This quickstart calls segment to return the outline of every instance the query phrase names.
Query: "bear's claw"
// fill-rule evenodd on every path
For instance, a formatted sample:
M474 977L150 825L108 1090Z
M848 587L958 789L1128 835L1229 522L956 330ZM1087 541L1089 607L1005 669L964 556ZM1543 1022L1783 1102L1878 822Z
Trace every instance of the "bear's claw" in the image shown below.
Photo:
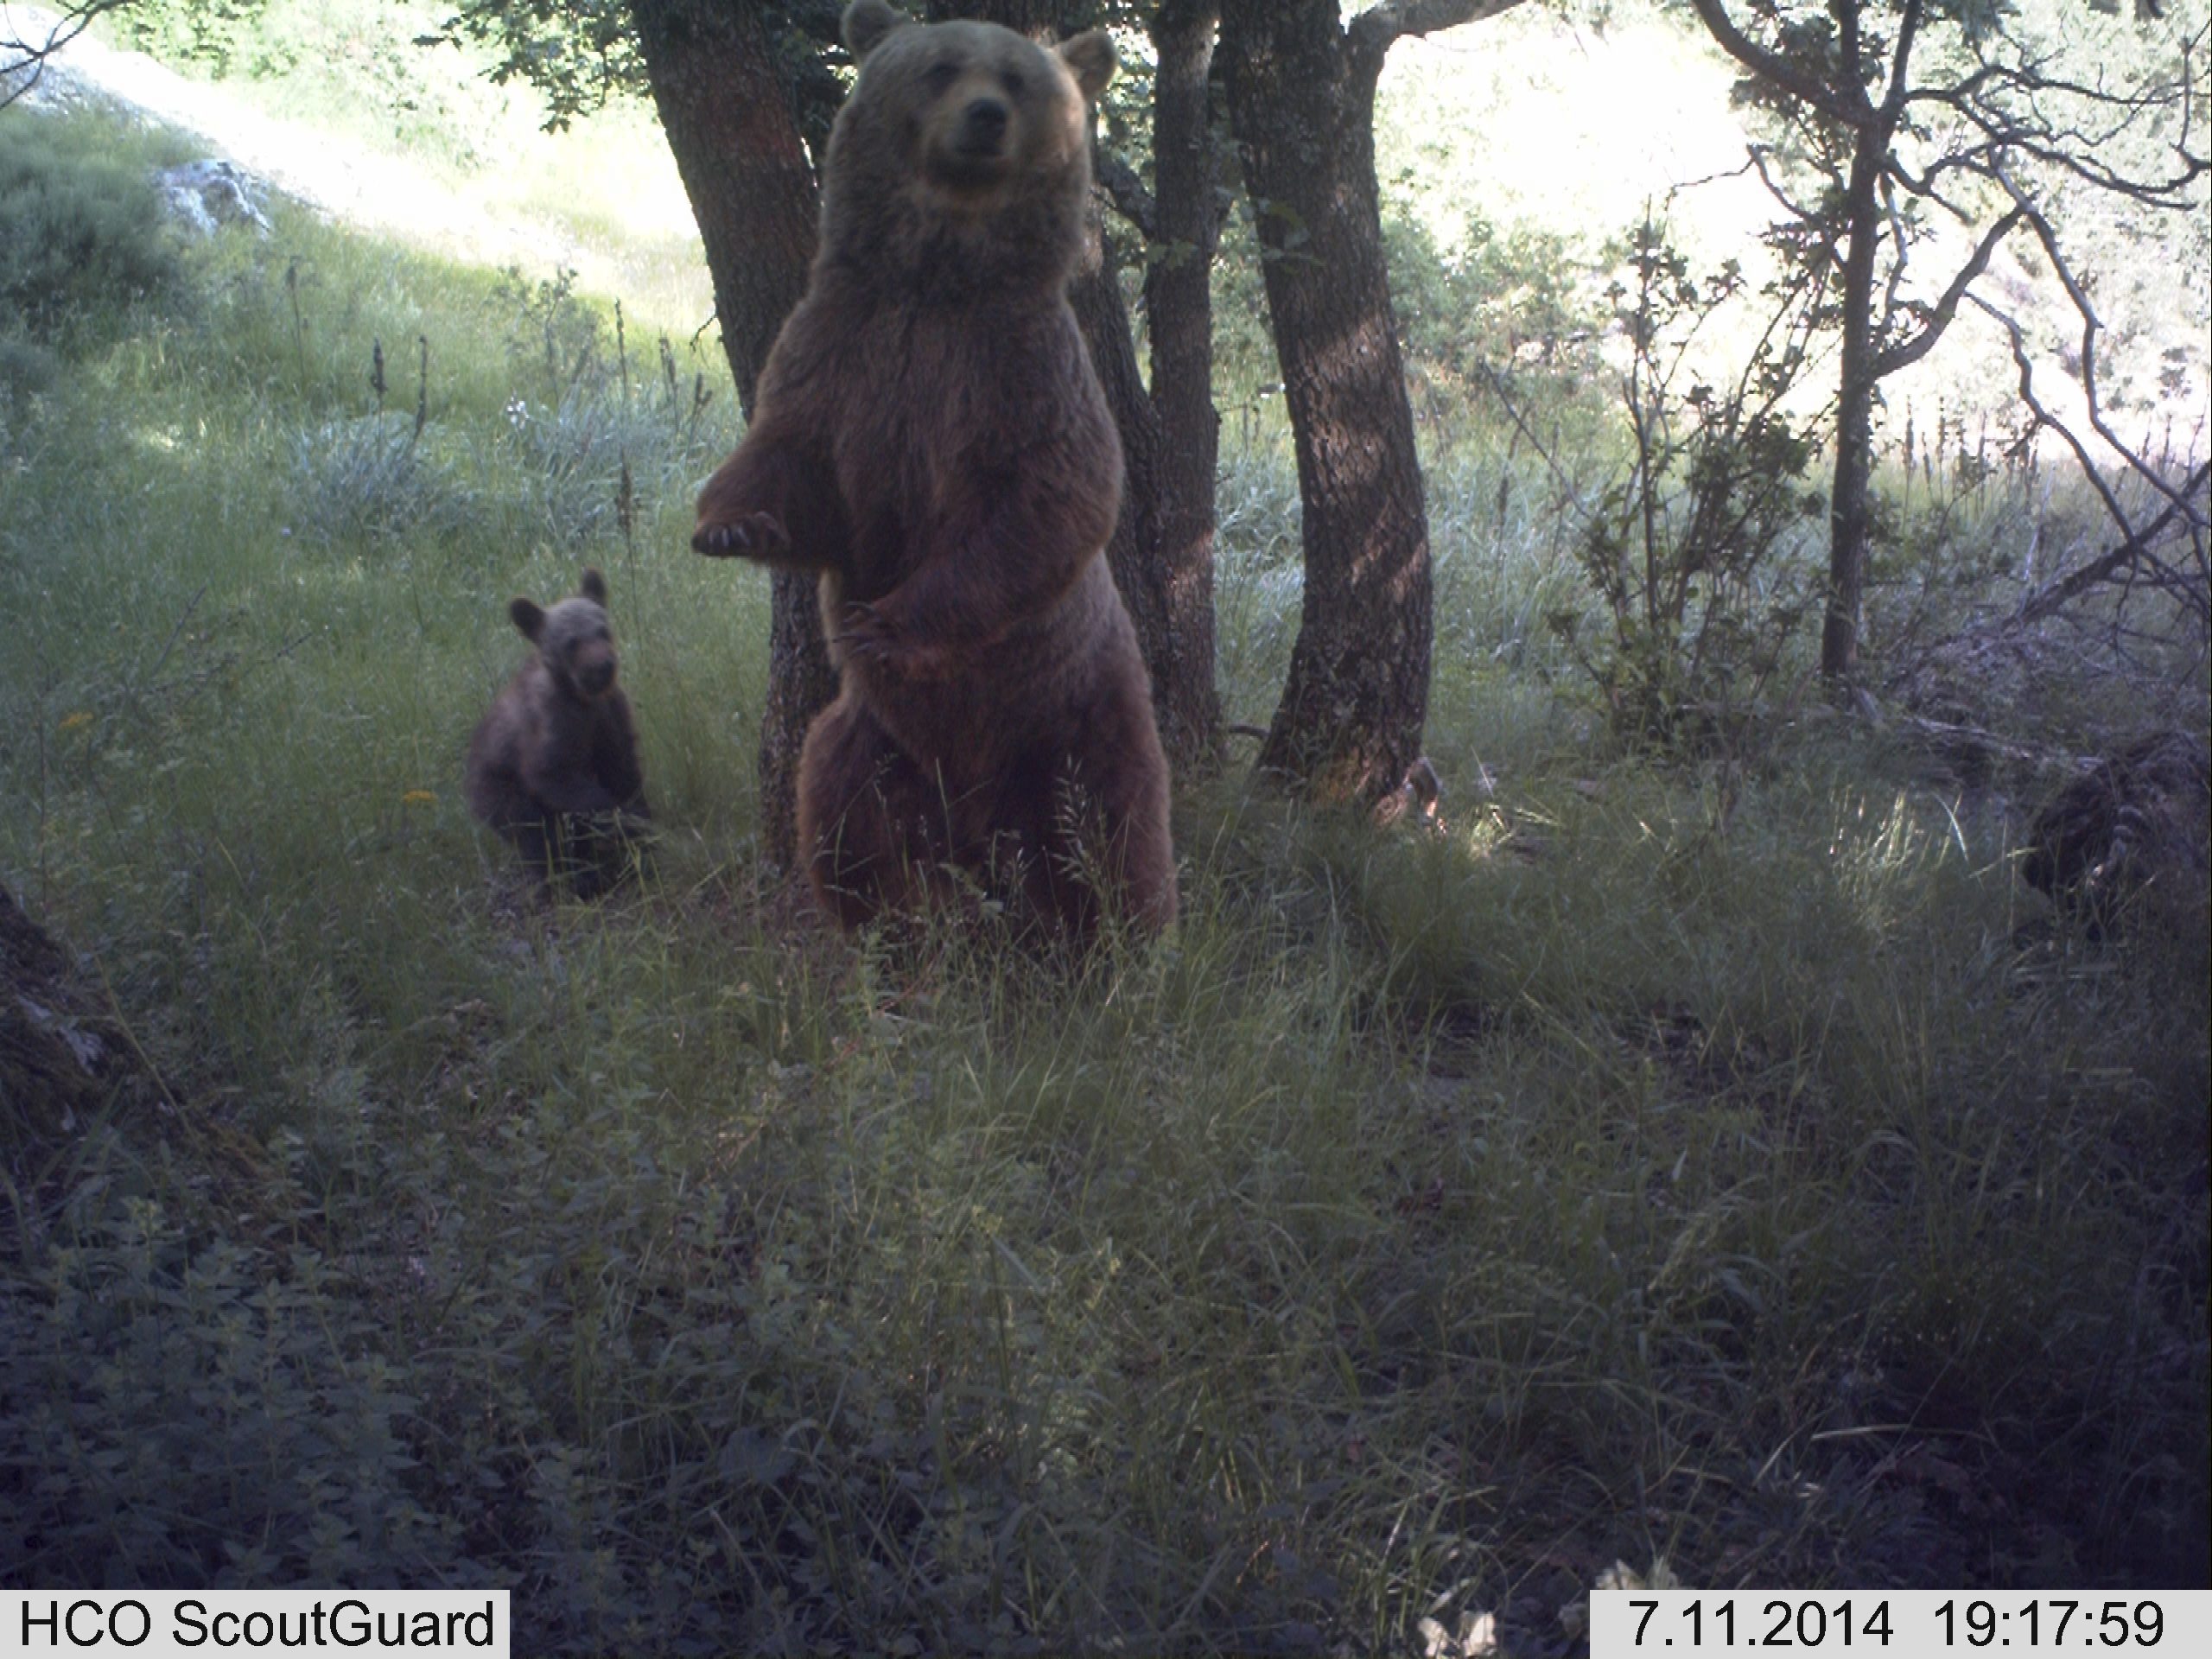
M770 556L790 547L788 533L773 513L754 512L733 522L699 525L690 541L695 551L710 556Z
M899 642L892 625L871 604L857 601L847 605L841 615L841 627L834 643L850 654L874 663L888 663L896 656Z
M854 601L841 613L841 626L833 641L848 657L914 679L941 679L954 672L957 665L950 653L941 646L923 644L909 637L874 604Z

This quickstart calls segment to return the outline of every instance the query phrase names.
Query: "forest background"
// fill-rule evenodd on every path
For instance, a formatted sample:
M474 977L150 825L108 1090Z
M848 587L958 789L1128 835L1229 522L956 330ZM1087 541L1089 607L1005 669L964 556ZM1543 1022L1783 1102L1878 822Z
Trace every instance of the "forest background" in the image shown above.
M0 1469L11 1582L508 1583L532 1648L1069 1646L1548 1651L1574 1644L1579 1599L1612 1564L1700 1584L2201 1582L2207 1541L2207 957L2201 851L2119 902L2055 905L2020 880L2035 810L2101 757L2202 745L2206 218L2077 189L2053 220L2094 289L2110 425L2157 479L2094 454L2130 524L2196 503L2105 580L2061 591L2124 537L2063 443L2025 430L2003 327L1973 311L1883 389L1857 663L1841 685L1820 671L1835 349L1787 314L1734 70L1681 10L1515 10L1390 48L1376 97L1377 201L1433 601L1414 745L1332 806L1251 780L1249 727L1275 749L1313 582L1268 270L1286 261L1224 143L1208 333L1218 428L1206 679L1224 725L1185 746L1176 817L1189 913L1172 947L1042 987L988 940L944 939L928 964L820 938L783 895L755 756L775 699L768 583L683 552L691 492L742 427L692 209L649 102L622 92L549 135L542 87L486 79L532 41L448 29L451 7L132 5L102 21L295 149L270 231L189 243L161 227L148 174L205 148L54 79L0 119L0 581L22 625L0 661L0 880L68 950L10 924ZM584 562L606 568L665 839L653 882L607 905L539 906L467 823L455 775L468 726L516 658L505 596L566 592ZM2173 61L2202 123L2205 8L2112 16L2057 1L2019 13L2113 70ZM1977 282L2021 325L2058 411L2079 318L2028 237ZM1150 177L1151 40L1133 29L1109 153ZM1119 300L1141 330L1163 255L1109 210ZM1726 559L1693 558L1702 455L1730 460ZM1695 448L1739 384L1770 422ZM1803 349L1771 399L1745 371L1777 337Z

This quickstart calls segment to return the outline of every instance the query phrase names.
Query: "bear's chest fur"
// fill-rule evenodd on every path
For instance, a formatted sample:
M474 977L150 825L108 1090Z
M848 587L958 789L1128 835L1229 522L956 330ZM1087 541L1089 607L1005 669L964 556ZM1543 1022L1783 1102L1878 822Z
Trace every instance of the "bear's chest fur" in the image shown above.
M822 372L836 389L830 455L852 537L848 563L837 573L845 600L873 601L933 556L959 557L960 545L1041 452L1074 450L1095 457L1093 486L1111 489L1118 484L1118 454L1109 418L1071 311L1056 298L1024 307L968 307L957 311L903 307L842 310L822 332L832 347Z

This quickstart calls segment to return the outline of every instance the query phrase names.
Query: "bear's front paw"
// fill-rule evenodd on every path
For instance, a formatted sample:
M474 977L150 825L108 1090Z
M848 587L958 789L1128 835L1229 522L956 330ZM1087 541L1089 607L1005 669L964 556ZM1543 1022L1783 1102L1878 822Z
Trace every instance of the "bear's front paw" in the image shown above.
M848 658L917 678L938 677L944 668L944 654L940 649L916 642L902 633L895 621L875 605L857 601L846 606L840 617L841 626L834 642Z
M742 556L771 560L790 550L789 533L775 514L759 511L731 522L702 524L696 529L691 542L695 551L712 557Z
M857 601L846 605L840 615L840 627L832 642L849 656L870 664L891 664L899 653L899 643L892 623L873 605Z

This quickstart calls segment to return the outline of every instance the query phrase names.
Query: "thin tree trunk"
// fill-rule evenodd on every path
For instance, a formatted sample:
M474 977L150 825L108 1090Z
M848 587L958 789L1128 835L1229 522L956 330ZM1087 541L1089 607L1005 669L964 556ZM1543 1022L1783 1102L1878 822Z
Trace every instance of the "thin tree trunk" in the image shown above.
M760 790L759 818L763 855L772 865L785 872L798 871L797 820L798 766L804 738L816 716L837 696L839 677L829 655L820 619L817 582L799 573L778 569L772 576L769 676L755 762Z
M1828 0L1835 32L1832 79L1823 81L1818 60L1761 45L1743 34L1719 0L1690 0L1714 41L1763 83L1820 117L1853 130L1853 150L1842 207L1841 335L1835 457L1832 487L1829 588L1822 630L1821 672L1833 683L1846 684L1855 673L1871 524L1872 432L1874 394L1883 374L1917 357L1947 323L1960 292L1947 296L1918 347L1885 360L1877 348L1874 314L1875 266L1885 224L1880 184L1910 92L1909 62L1923 12L1922 0L1904 0L1893 19L1886 89L1878 106L1868 98L1872 74L1861 22L1872 0ZM1961 274L1961 290L1989 254L1986 242Z
M1339 22L1338 0L1223 0L1221 47L1245 180L1262 241L1265 284L1293 429L1300 493L1306 575L1300 637L1260 763L1314 798L1375 805L1398 788L1421 753L1431 658L1431 567L1423 490L1385 269L1374 163L1373 104L1382 52L1354 52Z
M1887 138L1862 129L1857 142L1846 195L1847 238L1840 300L1843 315L1835 456L1831 506L1831 545L1829 591L1822 632L1821 671L1831 681L1846 681L1855 672L1865 569L1869 537L1872 405L1876 384L1872 317L1874 261L1882 224L1876 189Z
M776 72L772 42L756 8L699 0L631 0L653 100L702 233L727 357L748 419L760 369L783 322L804 290L817 235L817 186L787 88ZM785 870L796 868L795 817L798 760L807 727L836 692L836 677L822 637L812 581L779 571L772 577L770 670L758 758L760 841L768 861Z
M1908 0L1899 17L1888 83L1881 105L1872 106L1857 80L1836 88L1837 102L1859 109L1843 206L1845 242L1841 296L1842 336L1839 376L1836 454L1831 505L1830 583L1822 633L1821 672L1833 685L1848 684L1857 670L1865 575L1870 541L1873 401L1885 369L1877 346L1874 315L1875 266L1885 219L1878 192L1908 92L1910 59L1920 18L1919 0ZM1859 74L1863 0L1832 0L1840 34L1839 56L1847 73ZM1931 340L1942 325L1932 319L1927 324Z
M1153 677L1161 738L1180 774L1209 774L1220 765L1220 712L1217 688L1213 571L1219 418L1211 397L1211 270L1219 231L1208 92L1218 8L1209 0L1171 0L1157 13L1151 29L1156 56L1153 138L1157 235L1144 280L1152 372L1150 399L1161 431L1160 533L1148 575L1157 588L1161 634Z
M1167 588L1158 566L1168 509L1165 491L1166 454L1162 422L1146 393L1116 269L1093 213L1093 233L1099 245L1097 258L1070 283L1069 297L1121 438L1124 459L1122 506L1107 549L1108 563L1136 632L1154 692L1155 723L1173 762L1180 765L1170 738L1177 666L1173 652Z

